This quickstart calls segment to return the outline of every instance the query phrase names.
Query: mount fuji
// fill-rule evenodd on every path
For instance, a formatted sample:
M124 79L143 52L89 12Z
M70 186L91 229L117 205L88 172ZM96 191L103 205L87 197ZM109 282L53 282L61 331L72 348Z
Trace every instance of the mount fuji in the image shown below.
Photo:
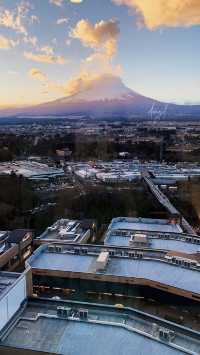
M68 116L66 115L79 116L81 115L93 118L104 117L121 117L148 116L150 111L156 107L155 112L164 112L167 104L141 95L125 86L120 78L107 73L95 80L91 80L87 86L73 95L42 104L25 108L9 109L0 111L0 116L36 116ZM169 104L167 107L168 114L177 116L182 115L200 115L200 105L183 105Z

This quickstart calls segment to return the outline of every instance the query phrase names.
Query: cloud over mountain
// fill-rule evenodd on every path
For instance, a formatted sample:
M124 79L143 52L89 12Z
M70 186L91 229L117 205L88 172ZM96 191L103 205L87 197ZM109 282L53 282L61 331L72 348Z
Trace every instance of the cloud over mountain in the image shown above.
M0 116L11 116L15 115L36 116L44 116L55 115L56 117L72 115L76 117L81 115L93 118L100 118L107 117L111 118L116 117L130 117L138 117L148 118L153 107L156 113L156 111L168 113L168 117L184 115L187 117L196 115L199 118L200 106L182 105L177 105L173 104L167 105L166 104L144 96L126 87L120 78L110 74L105 74L95 78L86 77L81 80L71 83L71 96L68 90L68 94L56 100L47 102L39 105L29 107L4 110L0 111ZM33 70L31 74L43 80L43 78L37 70Z
M120 32L119 26L117 21L113 20L105 21L102 20L94 25L87 20L82 19L78 22L73 30L72 29L71 36L74 38L79 39L84 46L89 47L96 50L103 50L110 58L115 54L116 50L118 37Z

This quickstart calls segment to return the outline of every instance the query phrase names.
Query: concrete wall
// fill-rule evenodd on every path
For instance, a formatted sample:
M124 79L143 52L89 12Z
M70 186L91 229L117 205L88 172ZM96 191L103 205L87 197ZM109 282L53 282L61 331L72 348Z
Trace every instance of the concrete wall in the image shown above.
M46 355L55 355L55 353L46 352L42 351L38 351L27 349L22 349L13 347L5 346L1 346L0 344L0 354L3 355Z
M12 317L19 308L21 304L24 300L25 299L27 294L26 289L26 279L24 274L23 276L16 280L16 282L13 286L0 300L0 332L6 324Z

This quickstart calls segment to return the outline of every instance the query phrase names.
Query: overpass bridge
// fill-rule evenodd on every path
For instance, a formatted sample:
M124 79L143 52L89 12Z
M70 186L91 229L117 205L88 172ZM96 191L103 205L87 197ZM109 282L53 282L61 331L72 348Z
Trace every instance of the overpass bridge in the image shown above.
M192 227L187 221L173 205L165 194L161 191L159 187L155 185L148 171L147 170L143 170L141 173L142 176L144 181L152 193L156 198L161 205L173 216L179 216L181 220L181 224L185 231L189 234L193 235L197 235L193 228Z

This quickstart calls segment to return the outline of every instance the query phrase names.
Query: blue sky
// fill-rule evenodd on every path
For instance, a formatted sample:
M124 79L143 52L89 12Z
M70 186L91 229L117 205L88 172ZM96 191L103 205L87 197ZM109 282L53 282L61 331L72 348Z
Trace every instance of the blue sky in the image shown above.
M89 80L90 76L95 79L105 71L109 71L121 76L125 84L132 89L148 96L166 101L195 103L200 101L200 7L195 0L189 0L179 14L169 16L169 9L164 13L161 23L156 21L159 14L154 14L149 7L149 3L159 4L162 0L143 0L84 0L80 3L73 3L69 0L0 0L0 106L29 104L47 101L73 93L79 88L77 82L82 85L85 78ZM173 0L177 4L186 0ZM113 48L108 55L107 46ZM192 10L195 5L195 16ZM169 4L172 0L166 0ZM170 8L171 14L174 9Z

